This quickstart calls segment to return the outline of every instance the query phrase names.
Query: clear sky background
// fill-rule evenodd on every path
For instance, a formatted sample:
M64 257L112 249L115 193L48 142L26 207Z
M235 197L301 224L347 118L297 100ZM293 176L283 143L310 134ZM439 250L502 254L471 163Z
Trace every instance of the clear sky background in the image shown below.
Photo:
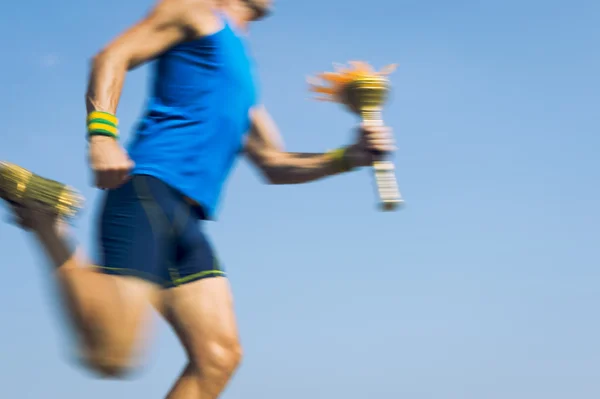
M274 17L256 26L251 37L260 69L263 97L292 151L322 151L350 141L355 119L334 104L310 102L304 77L330 68L331 63L363 58L379 67L398 62L393 99L385 113L386 122L396 129L398 177L408 206L391 215L377 212L371 178L367 170L302 186L266 187L244 160L233 173L218 222L209 224L210 234L232 278L246 358L225 399L384 398L439 399L590 399L600 397L600 113L600 3L594 0L414 1L280 0ZM93 223L98 193L91 188L85 157L84 96L89 59L102 45L144 14L151 1L28 0L5 4L0 13L0 114L2 118L0 157L80 188L91 201L76 226L80 242L93 251ZM10 224L0 224L0 398L162 398L184 365L184 353L171 331L160 321L145 369L131 382L97 381L69 361L70 340L57 307L47 268L27 235ZM144 68L129 75L119 111L125 137L142 110L149 71Z

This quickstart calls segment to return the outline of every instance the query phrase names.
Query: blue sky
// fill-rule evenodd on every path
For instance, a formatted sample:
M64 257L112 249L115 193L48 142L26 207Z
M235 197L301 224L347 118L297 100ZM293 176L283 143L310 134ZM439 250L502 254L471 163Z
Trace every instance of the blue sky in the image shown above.
M232 278L246 354L245 363L224 398L300 398L523 399L599 398L600 394L600 320L597 315L600 302L600 176L598 111L600 104L600 3L593 1L442 1L374 0L367 3L337 0L279 1L275 17L256 26L251 37L260 69L263 98L293 151L321 151L349 142L355 119L334 105L310 101L304 77L330 68L331 63L363 58L379 67L396 61L400 66L392 78L396 90L384 118L395 130L399 146L397 161L399 181L408 206L399 213L377 213L369 171L362 171L303 186L265 187L245 161L240 163L229 183L219 222L210 224L210 234ZM2 129L0 157L79 187L91 201L76 227L80 242L93 251L92 231L97 192L92 190L85 160L84 95L89 58L108 40L139 18L151 4L147 1L31 1L7 4L0 15L0 35L5 38L0 73ZM160 321L145 369L131 382L97 381L68 361L70 338L65 332L47 270L29 237L10 224L0 224L0 303L0 398L162 398L184 365L184 353L169 329ZM148 74L145 68L129 74L119 112L125 136L142 110Z

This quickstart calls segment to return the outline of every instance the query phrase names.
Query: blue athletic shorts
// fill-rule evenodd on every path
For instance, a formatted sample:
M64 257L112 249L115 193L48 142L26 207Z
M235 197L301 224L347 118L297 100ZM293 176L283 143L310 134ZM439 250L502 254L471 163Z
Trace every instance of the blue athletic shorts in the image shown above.
M137 276L166 288L176 286L204 278L226 275L220 266L212 248L202 229L203 215L201 208L193 205L181 194L155 177L144 175L135 175L125 184L119 188L107 192L99 222L100 260L98 266L105 274Z

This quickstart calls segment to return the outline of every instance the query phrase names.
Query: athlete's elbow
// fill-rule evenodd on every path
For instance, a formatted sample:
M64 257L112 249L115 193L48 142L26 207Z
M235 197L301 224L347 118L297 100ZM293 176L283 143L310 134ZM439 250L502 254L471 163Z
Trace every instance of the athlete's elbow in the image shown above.
M108 48L101 51L94 56L91 61L92 70L95 71L110 69L112 70L119 69L127 70L129 61L127 56L110 48Z
M274 185L293 184L290 174L279 168L275 167L266 167L262 166L260 171L264 182L270 185Z
M259 157L255 163L260 171L263 178L267 184L275 185L290 184L296 183L295 180L297 174L295 168L289 162L284 153L278 152L270 152L269 154Z
M106 49L99 52L92 57L90 64L93 70L97 70L98 69L102 66L106 64L110 57L110 52Z
M262 176L266 184L273 185L288 184L285 179L283 175L273 170L263 169L262 172Z
M306 183L306 180L303 176L288 170L272 170L270 171L263 171L263 176L266 183L272 185L286 185Z

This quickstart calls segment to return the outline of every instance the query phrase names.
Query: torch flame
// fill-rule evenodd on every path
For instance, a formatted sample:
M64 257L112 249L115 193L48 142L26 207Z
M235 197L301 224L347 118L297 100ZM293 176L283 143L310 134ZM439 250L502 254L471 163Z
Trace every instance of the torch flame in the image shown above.
M386 76L392 73L396 68L397 64L388 65L378 72L373 69L368 63L361 61L351 61L348 66L338 64L334 64L335 72L325 72L318 75L314 78L309 78L308 81L311 91L320 94L316 99L322 101L341 102L341 94L346 86L350 83L356 80L375 76L380 77Z

